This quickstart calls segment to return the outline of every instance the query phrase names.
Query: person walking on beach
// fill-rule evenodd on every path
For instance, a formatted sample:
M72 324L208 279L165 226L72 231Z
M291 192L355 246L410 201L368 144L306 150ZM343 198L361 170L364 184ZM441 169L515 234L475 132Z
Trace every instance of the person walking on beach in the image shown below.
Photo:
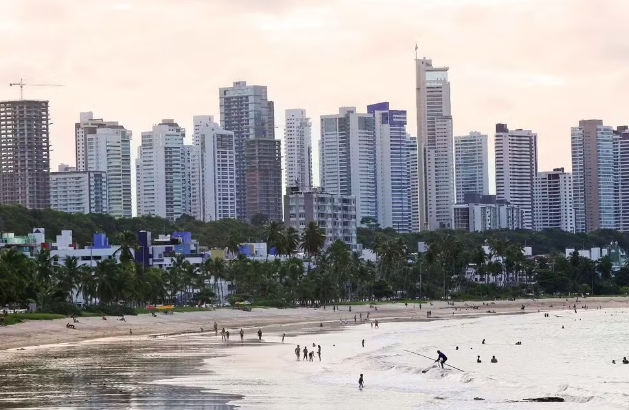
M298 344L295 350L296 360L299 361L300 357L301 350L299 345Z
M214 322L213 326L215 333L215 335L218 335L218 329L217 322Z
M243 342L244 336L244 332L242 328L240 330L240 336L241 342Z
M438 353L438 357L436 361L435 362L439 363L442 369L443 367L444 369L444 365L447 360L447 356L444 354L439 350L436 352Z
M226 333L225 328L222 328L221 334L222 336L222 340L226 340Z
M321 347L320 345L316 346L318 347L318 351L317 352L319 360L320 362L321 360Z
M308 352L307 346L304 346L303 351L303 357L302 361L305 360L307 360Z
M364 386L364 383L363 374L360 374L359 380L358 382L360 391L361 390L362 390Z
M357 320L357 316L355 314L354 319L355 324Z
M261 341L262 333L261 329L259 329L257 333L259 338L259 341Z
M229 340L229 331L226 331L226 340Z
M285 333L283 333L282 338L282 343L284 343L285 335Z
M375 328L379 328L378 320L375 320Z

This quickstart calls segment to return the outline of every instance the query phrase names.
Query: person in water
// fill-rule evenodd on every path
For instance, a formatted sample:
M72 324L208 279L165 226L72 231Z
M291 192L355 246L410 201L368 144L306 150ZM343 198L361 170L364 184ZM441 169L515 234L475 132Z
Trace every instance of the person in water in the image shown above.
M364 384L363 374L360 374L359 381L358 380L359 385L359 389L363 390Z
M496 356L492 356L491 363L496 363L498 362L496 358L494 357Z
M477 356L477 363L482 363L481 358L480 360L480 356Z
M629 364L629 362L626 357L623 357L623 364Z
M444 365L447 360L447 356L444 354L439 350L436 352L438 353L438 357L436 361L435 362L439 363L442 369L443 367L444 369Z

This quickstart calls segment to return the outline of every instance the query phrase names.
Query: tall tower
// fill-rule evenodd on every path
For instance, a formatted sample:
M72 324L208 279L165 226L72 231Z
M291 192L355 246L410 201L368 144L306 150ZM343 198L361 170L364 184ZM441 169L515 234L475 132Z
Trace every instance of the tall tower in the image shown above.
M75 124L76 171L95 171L107 173L107 213L117 218L121 217L128 218L132 217L131 168L131 146L132 132L114 121L105 121L101 119L95 119L92 112L81 112L79 122Z
M306 192L310 190L313 184L312 175L312 157L311 134L311 123L304 109L287 109L285 113L286 118L284 139L285 153L285 181L287 187L298 187L301 192Z
M325 192L333 194L346 195L354 195L356 199L357 219L359 223L363 218L368 217L378 219L377 207L376 154L374 131L374 115L356 112L356 107L341 107L338 115L327 115L321 116L320 163L320 183Z
M376 153L376 165L378 204L378 222L382 228L390 227L401 233L406 233L411 231L410 179L408 166L409 154L406 132L407 117L406 111L398 110L390 110L388 102L384 102L367 106L368 113L374 116L375 123L374 130Z
M448 80L448 67L433 67L432 60L424 58L420 59L416 58L416 97L417 119L418 163L419 196L420 208L420 230L450 228L453 220L453 207L455 200L454 179L453 138L450 93L450 84Z
M30 209L44 209L50 207L50 177L49 108L48 101L21 100L17 101L0 101L0 146L2 147L0 155L0 204L18 204Z
M537 174L537 134L529 130L509 130L506 124L497 124L495 138L496 196L498 200L505 200L519 207L524 212L523 229L534 229L533 200L533 190L534 180Z
M187 199L186 172L186 151L184 147L185 130L171 119L164 119L160 124L154 125L152 131L142 133L142 141L138 149L138 155L136 166L137 211L138 215L152 215L175 220L187 211L188 207Z
M574 233L575 229L574 224L573 189L572 174L564 172L564 168L557 168L552 171L544 172L538 172L534 180L534 229L540 231L546 229L560 229L565 231Z
M272 220L282 220L281 142L275 139L274 104L267 99L267 86L250 86L244 81L234 82L233 86L219 89L221 124L223 129L234 132L236 168L236 213L239 219L248 220L260 213Z
M410 210L411 232L419 232L420 228L420 224L419 219L420 215L419 194L418 163L417 151L418 147L417 138L407 135L407 144L409 155L408 170L410 185Z
M455 164L456 186L456 203L464 203L464 193L475 193L485 195L489 195L488 156L488 137L478 132L472 132L467 135L455 137Z

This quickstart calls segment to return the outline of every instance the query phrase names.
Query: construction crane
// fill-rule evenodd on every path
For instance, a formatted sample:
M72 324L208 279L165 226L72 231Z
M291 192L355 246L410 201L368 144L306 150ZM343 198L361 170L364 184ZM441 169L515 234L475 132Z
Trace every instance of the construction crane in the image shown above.
M8 84L12 87L13 86L19 86L20 88L20 100L23 100L23 90L24 86L35 86L56 87L61 87L65 85L57 84L45 84L25 83L21 78L19 83L12 83Z

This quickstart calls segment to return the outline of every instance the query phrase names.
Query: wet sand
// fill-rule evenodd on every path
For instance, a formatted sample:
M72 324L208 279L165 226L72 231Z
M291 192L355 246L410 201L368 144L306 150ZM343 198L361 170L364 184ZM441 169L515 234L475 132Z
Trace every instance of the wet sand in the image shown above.
M354 314L359 324L361 312L364 320L369 311L371 321L376 319L383 322L396 320L409 321L418 321L472 317L496 314L512 314L571 309L575 302L579 311L582 305L588 305L590 309L600 306L604 308L616 308L629 307L629 299L621 297L580 298L578 303L572 297L567 303L565 299L546 299L486 302L486 306L479 302L456 302L453 308L445 302L434 302L433 307L425 303L420 310L416 304L409 304L407 308L402 304L379 304L377 312L366 305L354 305L349 313L349 306L340 306L341 311L334 311L330 305L324 309L303 308L289 309L264 309L256 308L249 312L227 308L209 311L178 313L153 317L147 314L126 317L126 322L119 321L113 316L104 321L99 317L79 318L80 323L76 324L76 329L66 329L65 324L72 320L64 319L48 321L32 321L0 328L0 350L7 349L75 342L112 337L124 337L130 339L140 336L191 333L209 332L216 320L219 330L224 327L235 336L241 327L248 335L256 332L259 327L266 333L290 334L299 331L318 328L321 323L326 328L335 328L341 326L340 319L346 320L347 325L354 324ZM430 320L426 315L428 310L433 311ZM129 330L133 330L133 336L129 336ZM525 309L521 310L521 305L525 305ZM486 313L490 310L497 313Z

